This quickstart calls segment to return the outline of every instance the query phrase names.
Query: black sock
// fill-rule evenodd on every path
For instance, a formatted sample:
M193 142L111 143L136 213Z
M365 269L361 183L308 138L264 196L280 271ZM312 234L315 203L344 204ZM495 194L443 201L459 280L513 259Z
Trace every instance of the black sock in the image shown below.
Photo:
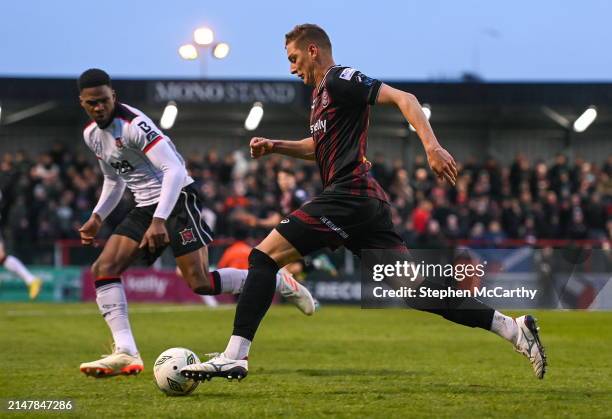
M276 274L279 268L275 261L266 254L254 248L249 255L249 271L241 294L237 303L234 325L233 335L242 337L252 341L259 325L271 304L276 290Z
M411 298L407 299L408 304L413 308L439 315L452 322L471 327L478 327L486 330L490 330L495 310L491 308L476 298L472 297L447 297L441 300L433 297L429 298L425 297L423 298ZM426 278L420 286L432 289L446 289L447 287Z
M198 287L193 289L194 293L201 295L219 295L221 292L221 279L220 275L218 271L212 271L208 273L209 286Z

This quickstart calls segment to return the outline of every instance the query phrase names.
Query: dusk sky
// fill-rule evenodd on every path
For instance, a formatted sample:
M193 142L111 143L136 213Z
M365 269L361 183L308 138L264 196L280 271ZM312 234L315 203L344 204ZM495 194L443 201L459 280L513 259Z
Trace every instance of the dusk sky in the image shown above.
M327 30L332 40L336 63L355 67L374 77L390 80L458 79L465 72L477 73L486 81L610 81L612 77L612 56L608 49L612 42L612 2L601 0L567 1L525 1L499 2L480 0L454 1L330 1L212 1L179 0L172 2L109 0L100 2L23 0L3 3L0 13L0 76L75 76L90 66L103 68L116 78L192 78L202 76L202 63L182 60L176 51L180 45L191 41L193 29L206 24L215 31L218 40L231 44L231 54L223 61L214 60L207 54L206 76L212 78L250 79L255 78L291 79L284 51L284 34L298 23L317 23Z

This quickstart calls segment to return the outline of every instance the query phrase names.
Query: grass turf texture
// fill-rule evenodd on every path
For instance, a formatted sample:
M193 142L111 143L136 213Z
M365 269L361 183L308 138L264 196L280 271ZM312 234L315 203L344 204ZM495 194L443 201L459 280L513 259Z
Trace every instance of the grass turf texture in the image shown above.
M174 346L188 347L198 354L224 350L235 311L231 308L213 310L198 306L130 305L132 325L146 368L139 377L87 378L78 371L80 362L93 360L108 349L110 335L94 304L0 304L0 396L5 410L7 399L72 399L76 407L72 414L81 417L250 417L273 416L317 417L513 417L610 417L612 410L612 358L609 351L612 338L612 312L537 312L550 363L549 371L543 382L536 379L527 360L513 351L510 345L493 334L452 324L433 315L405 310L363 310L356 308L327 306L309 319L290 306L274 306L264 321L250 355L250 376L240 383L217 379L202 383L191 396L176 398L167 397L156 388L152 375L152 364L160 352ZM26 415L40 417L42 413L30 413Z

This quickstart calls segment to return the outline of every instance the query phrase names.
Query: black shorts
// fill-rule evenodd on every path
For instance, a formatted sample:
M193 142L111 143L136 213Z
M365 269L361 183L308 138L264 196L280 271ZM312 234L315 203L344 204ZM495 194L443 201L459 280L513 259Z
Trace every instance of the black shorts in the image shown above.
M361 249L405 249L405 244L394 228L391 217L390 204L375 198L356 196L346 196L323 194L306 203L283 220L276 226L276 230L294 246L303 257L319 249L327 247L335 249L343 245L359 257Z
M201 217L201 205L197 190L193 186L189 185L182 189L176 204L166 223L170 241L169 245L172 249L174 256L178 257L199 249L211 243L213 239L212 231ZM133 208L119 225L114 230L113 234L126 236L140 243L146 231L150 226L157 204ZM152 264L166 248L161 246L153 255L146 248L143 252L142 259L145 264Z

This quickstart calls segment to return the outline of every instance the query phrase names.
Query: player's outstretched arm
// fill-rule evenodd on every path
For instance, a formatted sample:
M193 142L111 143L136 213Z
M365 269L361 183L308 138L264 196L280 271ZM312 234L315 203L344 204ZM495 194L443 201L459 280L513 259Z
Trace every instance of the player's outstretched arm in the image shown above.
M253 137L250 143L251 157L256 158L273 153L281 154L306 160L315 160L315 147L313 138L309 137L304 139L295 141L279 140L272 140L260 137Z
M409 93L394 88L383 83L378 93L377 103L384 104L394 104L399 108L405 118L415 129L425 149L431 169L441 179L446 179L450 184L455 185L457 174L457 169L456 164L453 158L439 143L419 102L415 96Z

